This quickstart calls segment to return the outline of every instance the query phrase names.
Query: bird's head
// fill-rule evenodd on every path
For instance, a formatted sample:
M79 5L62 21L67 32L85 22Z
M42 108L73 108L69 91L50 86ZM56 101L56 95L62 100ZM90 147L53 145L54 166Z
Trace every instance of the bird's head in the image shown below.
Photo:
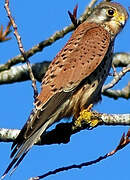
M100 24L105 27L105 29L111 33L111 35L113 38L121 31L125 24L128 18L128 14L125 8L124 7L117 3L109 2L102 2L95 8L93 12L88 19L89 22L94 22Z

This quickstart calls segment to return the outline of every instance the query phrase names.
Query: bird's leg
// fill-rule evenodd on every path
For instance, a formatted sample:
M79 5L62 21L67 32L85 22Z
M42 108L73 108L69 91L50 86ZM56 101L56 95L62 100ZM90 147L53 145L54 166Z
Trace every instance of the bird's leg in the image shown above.
M93 104L90 104L87 109L84 109L80 111L79 117L75 119L73 129L75 129L80 128L85 126L90 129L91 129L97 126L100 122L99 118L95 118L95 112L91 111Z

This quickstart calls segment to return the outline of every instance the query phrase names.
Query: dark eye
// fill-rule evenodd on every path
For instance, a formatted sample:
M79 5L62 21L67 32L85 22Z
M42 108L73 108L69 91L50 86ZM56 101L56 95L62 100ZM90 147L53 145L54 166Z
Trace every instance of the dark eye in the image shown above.
M113 16L115 12L113 9L109 9L108 12L107 12L109 16Z

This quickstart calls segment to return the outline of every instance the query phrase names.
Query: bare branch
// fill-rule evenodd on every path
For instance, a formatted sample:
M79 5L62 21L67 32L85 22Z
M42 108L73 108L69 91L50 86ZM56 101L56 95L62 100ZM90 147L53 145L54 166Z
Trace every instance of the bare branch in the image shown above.
M121 78L128 72L130 71L130 63L128 66L123 68L120 72L115 74L113 80L108 84L103 86L102 91L102 93L106 90L111 88L118 83Z
M58 31L51 36L46 40L41 41L41 42L34 46L32 48L25 52L27 58L28 58L39 52L41 52L45 47L49 46L59 39L63 38L64 36L75 29L74 25L72 24L68 26L59 31ZM6 64L0 65L0 71L8 70L11 66L15 65L21 62L25 62L25 60L22 55L19 55L13 58L8 60ZM86 19L91 13L94 6L97 1L98 0L92 0L85 10L84 12L79 19L79 20L81 23L86 20Z
M130 82L128 82L128 85L122 89L120 90L114 90L108 89L103 92L103 95L107 96L111 98L117 99L121 97L126 99L130 99Z
M116 67L125 67L130 64L130 53L118 52L120 53L115 53L113 57L113 65Z
M38 93L38 91L36 85L36 81L33 74L30 63L28 59L24 49L23 46L20 35L19 34L17 28L17 26L11 14L11 12L9 6L9 0L5 0L5 8L10 21L14 29L14 34L17 40L18 46L22 56L23 56L24 60L26 63L27 64L30 77L30 78L32 82L32 86L34 91L34 99L37 97Z
M11 142L15 140L20 131L21 130L15 129L8 129L0 128L0 142Z
M130 114L108 114L102 113L104 114L100 114L100 117L103 122L103 124L108 125L130 125Z
M57 173L73 169L81 169L82 167L86 167L91 165L94 164L95 164L113 155L118 151L122 149L130 143L130 131L129 129L127 133L126 136L124 132L121 138L119 143L115 149L110 152L105 154L104 156L100 156L100 157L94 160L87 162L82 163L80 164L76 164L64 167L59 168L48 172L40 176L30 178L29 180L39 180L44 178L50 175L57 174Z
M56 128L43 134L43 135L39 141L38 140L37 145L42 145L49 144L47 145L54 144L67 143L70 141L70 137L74 134L82 130L91 128L90 127L90 125L88 122L88 116L84 116L80 123L77 123L79 124L73 122L67 123L61 123L56 126ZM98 123L97 124L98 126L103 125L130 125L130 114L104 114L95 112L91 112L90 120L93 121L97 120ZM3 142L12 142L17 136L20 131L21 130L11 129L7 129L1 128L0 131L0 141Z
M22 64L24 65L14 66L12 67L8 70L7 70L0 72L0 84L7 84L12 83L19 82L27 80L30 80L30 77L28 72L28 68L26 64ZM44 75L47 70L50 63L51 62L44 61L43 63L39 63L33 64L31 66L34 76L38 81L41 81Z

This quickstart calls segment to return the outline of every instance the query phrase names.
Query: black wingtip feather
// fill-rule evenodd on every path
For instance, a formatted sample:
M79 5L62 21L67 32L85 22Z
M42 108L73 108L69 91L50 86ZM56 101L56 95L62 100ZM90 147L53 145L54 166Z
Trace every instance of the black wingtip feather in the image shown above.
M13 150L13 149L17 143L14 141L11 147L11 150Z
M10 174L11 176L13 173L16 169L25 156L26 155L28 151L22 155L15 165L13 169Z
M14 155L15 155L17 151L20 147L22 144L20 143L21 144L17 144L17 146L15 148L12 152L10 156L11 159Z
M16 162L18 158L17 159L13 159L3 174L0 180L4 179L5 177L12 167Z
M4 179L5 177L11 169L12 167L14 168L12 170L11 172L10 175L12 175L13 173L16 169L27 153L28 151L22 154L22 156L20 157L20 160L19 157L18 158L15 158L13 159L3 174L2 177L0 178L0 180ZM15 163L17 163L15 164ZM17 150L16 150L17 151ZM16 153L16 152L15 152ZM14 167L13 167L14 166Z

